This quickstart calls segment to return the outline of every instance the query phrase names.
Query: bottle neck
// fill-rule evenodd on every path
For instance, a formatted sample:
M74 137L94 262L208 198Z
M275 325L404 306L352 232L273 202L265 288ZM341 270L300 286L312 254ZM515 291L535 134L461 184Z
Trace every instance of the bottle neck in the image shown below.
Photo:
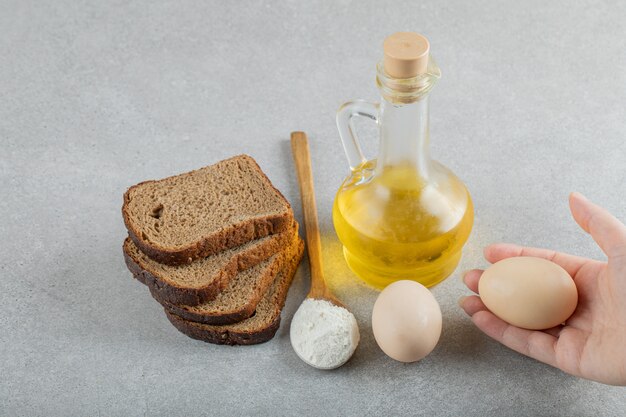
M383 99L381 106L379 123L380 129L380 143L377 167L379 171L392 167L399 167L412 168L423 178L427 178L430 159L429 154L429 100L427 95L414 102L403 104L395 104Z
M377 84L381 92L382 100L379 116L380 139L379 156L376 169L380 172L390 167L403 167L415 172L423 178L427 178L430 163L429 150L429 94L439 78L441 73L431 56L428 63L427 72L413 78L401 79L391 77L385 72L382 62L377 67Z

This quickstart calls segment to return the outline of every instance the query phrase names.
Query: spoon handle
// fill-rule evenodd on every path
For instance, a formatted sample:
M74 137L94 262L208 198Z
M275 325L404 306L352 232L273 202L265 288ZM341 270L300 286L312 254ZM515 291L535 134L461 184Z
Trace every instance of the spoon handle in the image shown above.
M301 197L306 234L306 240L311 273L311 286L308 297L313 298L327 298L328 293L323 275L321 251L321 243L313 181L309 148L307 137L304 132L291 132L291 145L297 173Z

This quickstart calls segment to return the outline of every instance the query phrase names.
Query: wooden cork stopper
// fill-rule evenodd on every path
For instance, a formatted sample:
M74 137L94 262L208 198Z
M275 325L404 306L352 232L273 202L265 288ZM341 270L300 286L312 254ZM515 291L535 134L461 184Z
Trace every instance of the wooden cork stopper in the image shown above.
M384 51L384 68L386 73L393 78L411 78L426 72L427 68L429 52L429 41L423 36L413 32L397 32L386 38L383 45Z

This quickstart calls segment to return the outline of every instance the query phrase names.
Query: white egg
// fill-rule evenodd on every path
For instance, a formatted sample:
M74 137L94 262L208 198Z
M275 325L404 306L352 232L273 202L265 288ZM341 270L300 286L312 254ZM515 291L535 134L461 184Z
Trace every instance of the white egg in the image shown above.
M442 317L439 305L430 291L422 285L414 281L402 280L391 284L384 289L378 297L373 308L372 317L372 328L376 342L385 354L396 360L403 362L414 362L420 360L426 356L435 348L441 335L442 323Z

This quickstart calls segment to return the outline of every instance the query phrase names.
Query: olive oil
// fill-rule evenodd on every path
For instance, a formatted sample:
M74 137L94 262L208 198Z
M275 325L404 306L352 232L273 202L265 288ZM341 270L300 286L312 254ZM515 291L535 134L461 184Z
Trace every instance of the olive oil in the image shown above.
M357 170L346 180L337 194L333 209L333 220L337 234L344 247L344 255L349 266L358 276L374 287L381 288L399 279L415 280L427 286L436 284L452 273L460 260L462 247L469 235L473 224L473 211L471 199L462 183L452 174L440 165L438 171L444 180L435 186L421 179L411 167L393 167L385 169L380 176L367 175L376 163L372 161Z
M397 280L405 279L414 280L428 286L436 284L451 274L461 258L462 248L469 236L473 222L473 207L470 195L465 186L448 168L429 158L428 95L440 76L439 69L429 55L429 43L423 36L412 33L398 33L388 37L384 44L385 60L377 66L377 83L382 95L381 104L359 101L344 103L337 115L337 125L352 172L342 184L336 196L333 209L333 221L349 266L362 280L380 289ZM351 121L354 116L366 116L379 124L380 142L378 159L368 161L363 155Z

